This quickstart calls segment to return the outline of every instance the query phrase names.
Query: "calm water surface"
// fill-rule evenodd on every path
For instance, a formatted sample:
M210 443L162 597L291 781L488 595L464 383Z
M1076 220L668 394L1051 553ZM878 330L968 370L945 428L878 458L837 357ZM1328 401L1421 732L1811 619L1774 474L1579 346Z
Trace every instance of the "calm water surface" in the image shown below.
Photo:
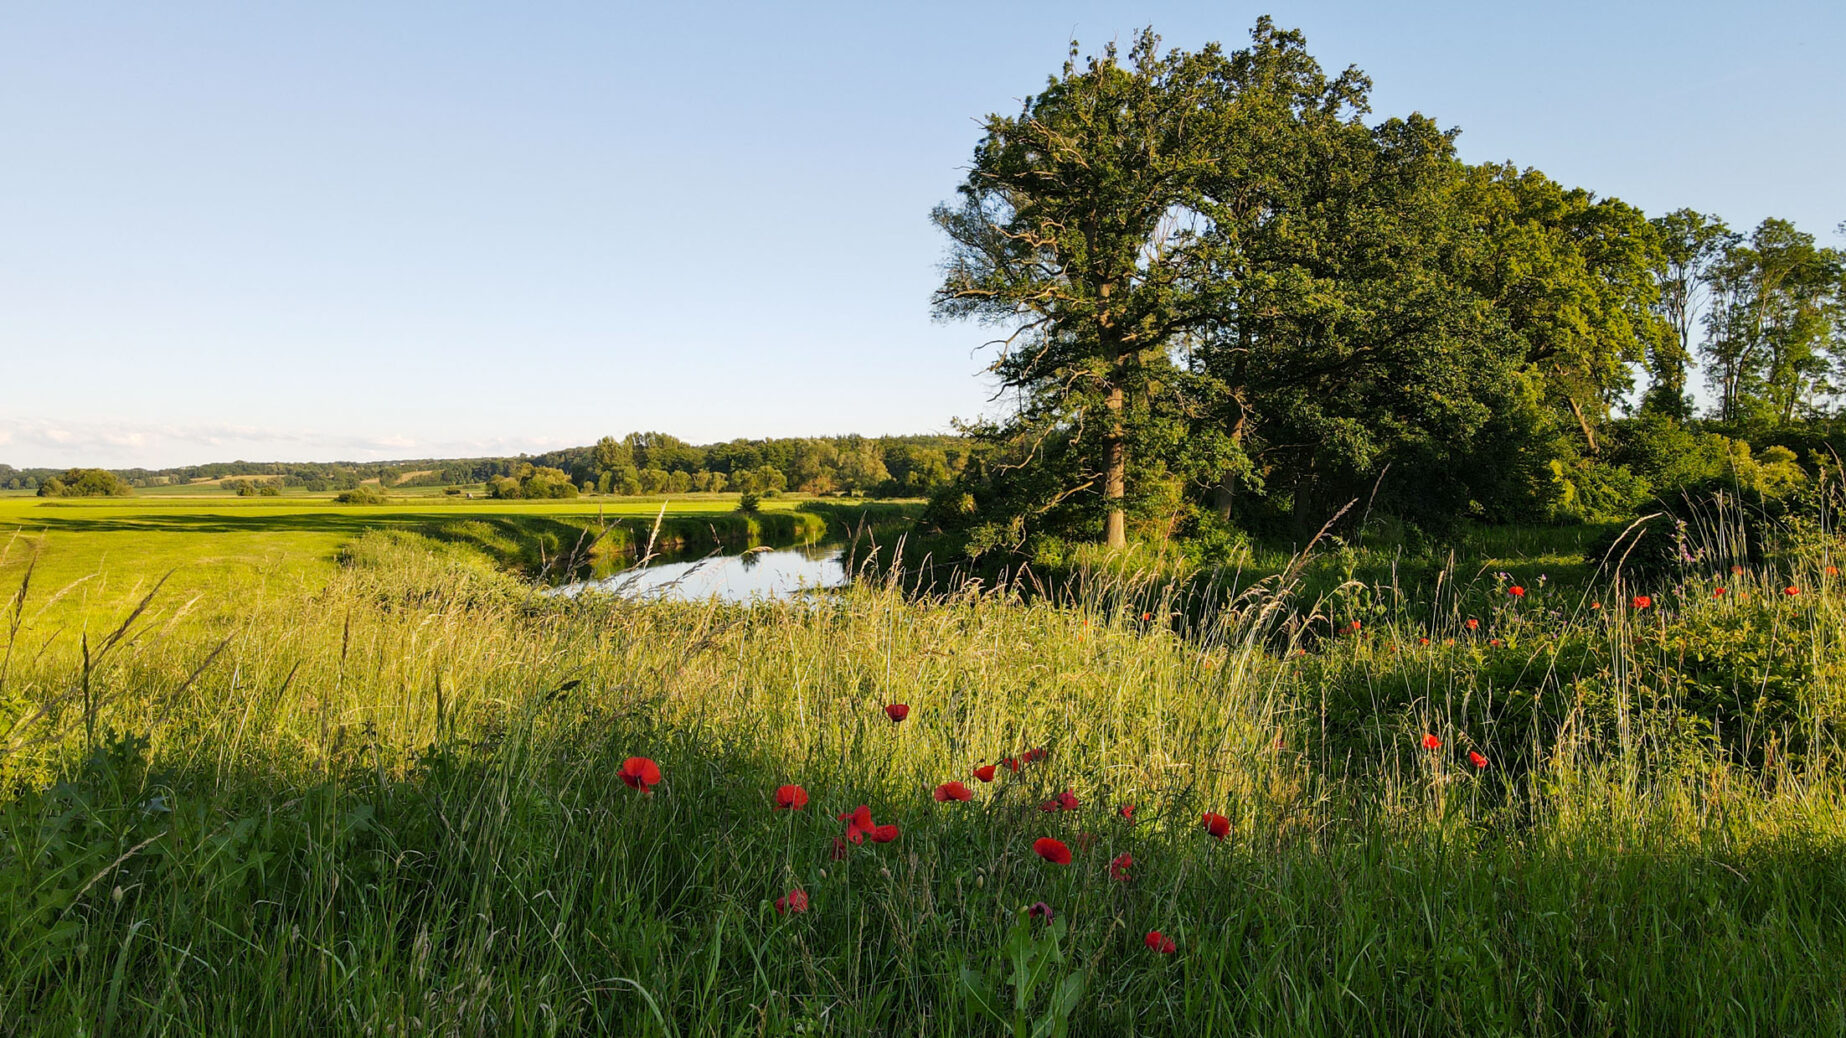
M808 590L840 587L850 582L843 561L843 549L835 544L765 550L760 548L740 555L718 556L690 562L661 563L617 573L606 578L564 586L558 593L574 594L586 589L633 598L668 598L682 600L705 600L711 598L734 602L788 599Z

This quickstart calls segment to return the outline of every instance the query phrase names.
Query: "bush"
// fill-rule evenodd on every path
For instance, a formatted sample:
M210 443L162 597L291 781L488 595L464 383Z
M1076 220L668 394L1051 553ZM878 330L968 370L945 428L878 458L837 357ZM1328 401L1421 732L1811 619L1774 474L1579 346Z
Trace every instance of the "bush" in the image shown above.
M102 469L82 469L74 468L65 472L63 476L50 478L40 485L37 494L41 497L129 496L132 492L131 487L112 472Z
M335 499L338 503L360 505L372 505L388 503L389 499L381 487L374 484L362 484L356 488L339 493Z

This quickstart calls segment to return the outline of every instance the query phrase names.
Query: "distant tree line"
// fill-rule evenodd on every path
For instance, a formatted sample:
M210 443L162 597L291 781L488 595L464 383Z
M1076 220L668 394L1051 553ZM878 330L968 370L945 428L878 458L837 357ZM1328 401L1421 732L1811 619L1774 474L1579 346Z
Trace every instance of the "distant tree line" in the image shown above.
M382 488L484 484L490 496L510 498L557 498L589 493L647 495L726 491L770 495L787 491L868 496L926 496L948 486L968 462L971 445L964 437L949 435L750 439L698 446L664 433L648 432L603 438L593 445L515 457L411 460L376 463L255 463L239 461L154 470L137 468L108 472L124 488L178 485L214 479L227 491L244 496L275 495L287 488L315 491L351 491L374 482ZM74 482L60 469L17 469L0 464L0 489L40 490L47 481Z
M1245 50L1162 51L1153 33L1066 67L1016 114L990 116L956 200L933 213L951 248L935 312L999 327L991 371L1020 407L999 421L973 426L973 460L930 512L935 524L966 535L971 553L1024 546L1034 534L1125 543L1129 535L1220 540L1263 529L1300 536L1356 501L1348 520L1390 514L1426 528L1473 520L1581 519L1630 513L1649 495L1723 470L1777 487L1841 446L1846 256L1781 219L1735 234L1716 218L1683 211L1651 220L1637 208L1509 163L1468 164L1455 157L1455 132L1419 114L1368 121L1370 80L1355 68L1330 76L1308 54L1303 36L1260 20ZM1689 390L1698 377L1716 401L1701 415Z
M582 494L650 495L724 491L768 495L789 491L821 495L926 496L948 486L966 464L971 446L959 436L843 437L742 440L699 446L663 433L644 432L602 438L594 445L516 459L485 459L451 464L443 470L443 483L485 482L495 497L567 497Z

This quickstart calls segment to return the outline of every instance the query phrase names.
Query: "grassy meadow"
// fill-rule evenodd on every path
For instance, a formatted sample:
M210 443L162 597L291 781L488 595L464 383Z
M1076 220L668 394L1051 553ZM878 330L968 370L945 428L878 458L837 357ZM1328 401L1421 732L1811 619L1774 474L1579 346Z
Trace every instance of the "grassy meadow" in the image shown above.
M1582 530L1483 535L1454 558L1411 560L1361 547L1219 575L1227 607L1202 615L1164 583L1103 569L1054 594L972 582L918 598L878 580L809 601L740 606L535 595L529 539L598 505L424 501L366 509L287 499L147 499L104 502L0 501L0 780L0 1032L27 1034L1211 1035L1226 1034L1835 1034L1846 1032L1846 794L1837 728L1846 711L1846 597L1828 539L1796 543L1738 573L1723 563L1652 586L1612 585L1581 562ZM854 844L841 817L862 804L887 832ZM656 761L661 781L643 791L622 778L631 757ZM807 794L801 809L777 810L775 791L793 783Z

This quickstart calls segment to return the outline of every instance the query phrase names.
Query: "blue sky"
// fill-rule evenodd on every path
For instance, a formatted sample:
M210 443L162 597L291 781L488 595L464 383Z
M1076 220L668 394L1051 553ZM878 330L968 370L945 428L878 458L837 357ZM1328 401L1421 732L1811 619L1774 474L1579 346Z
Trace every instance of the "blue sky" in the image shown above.
M219 459L368 459L535 451L650 428L702 442L741 436L939 431L988 407L980 326L932 324L927 302L944 248L926 213L952 192L988 111L1012 109L1058 68L1073 35L1089 50L1151 23L1170 45L1240 44L1260 13L1303 29L1323 66L1359 65L1374 78L1376 115L1421 111L1460 129L1464 159L1510 159L1657 213L1688 205L1745 226L1773 214L1834 242L1846 207L1846 4L945 3L921 5L312 3L18 4L0 14L0 460L16 465L170 465Z

